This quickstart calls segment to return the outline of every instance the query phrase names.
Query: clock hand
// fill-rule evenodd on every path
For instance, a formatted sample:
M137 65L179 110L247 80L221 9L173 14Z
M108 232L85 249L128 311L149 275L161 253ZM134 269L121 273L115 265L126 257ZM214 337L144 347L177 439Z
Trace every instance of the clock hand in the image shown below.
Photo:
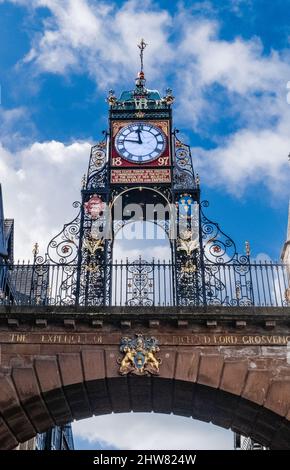
M124 142L129 142L140 143L139 140L125 139L124 138Z
M138 143L141 144L143 143L141 137L141 132L142 132L140 128L139 128L135 131L138 135Z

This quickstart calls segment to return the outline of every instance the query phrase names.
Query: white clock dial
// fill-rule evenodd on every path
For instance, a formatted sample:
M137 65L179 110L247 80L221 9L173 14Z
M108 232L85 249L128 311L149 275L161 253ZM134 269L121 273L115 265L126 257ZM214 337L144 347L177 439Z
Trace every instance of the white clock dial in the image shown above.
M133 123L121 129L118 133L115 140L115 147L119 155L126 160L137 164L141 164L153 161L157 158L164 152L166 143L166 138L163 132L158 127L149 123L141 122L139 123Z

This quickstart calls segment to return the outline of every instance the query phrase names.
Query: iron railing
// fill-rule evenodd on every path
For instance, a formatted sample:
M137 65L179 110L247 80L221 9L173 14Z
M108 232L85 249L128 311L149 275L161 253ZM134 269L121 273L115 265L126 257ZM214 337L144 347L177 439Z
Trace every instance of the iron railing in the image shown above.
M290 269L287 265L269 262L249 262L242 264L228 263L212 264L208 263L203 265L203 277L197 271L185 269L182 274L189 293L195 289L195 295L184 296L181 305L186 306L196 306L221 305L226 307L237 306L253 306L257 307L270 306L282 307L290 306ZM79 267L75 264L19 264L15 265L0 265L0 305L42 305L63 306L67 305L84 306L95 306L102 305L97 297L93 295L94 287L98 282L98 266L92 270L85 266ZM177 304L175 288L176 282L176 271L172 262L154 261L148 262L140 259L134 262L114 262L109 266L105 266L110 280L110 300L107 305L118 306L173 306ZM77 286L79 282L82 286L82 294L78 293Z

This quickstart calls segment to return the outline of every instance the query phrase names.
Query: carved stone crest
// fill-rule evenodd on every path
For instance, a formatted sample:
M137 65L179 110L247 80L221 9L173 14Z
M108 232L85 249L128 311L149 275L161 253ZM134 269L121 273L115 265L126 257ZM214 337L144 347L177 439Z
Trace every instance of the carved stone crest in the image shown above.
M146 338L141 334L137 334L135 338L124 337L121 339L120 350L123 353L124 357L119 359L118 362L120 366L119 371L120 375L126 375L130 373L136 375L144 376L145 375L159 375L159 366L161 363L161 359L156 357L156 353L160 350L157 339L153 337Z

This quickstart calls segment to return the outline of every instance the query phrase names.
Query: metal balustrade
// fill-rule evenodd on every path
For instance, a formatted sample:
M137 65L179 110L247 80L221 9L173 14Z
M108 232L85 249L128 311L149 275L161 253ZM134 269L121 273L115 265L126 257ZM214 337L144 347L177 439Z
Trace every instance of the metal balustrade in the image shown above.
M89 267L72 264L32 264L0 265L0 305L19 305L27 306L31 305L60 306L70 305L81 306L94 306L103 305L93 293L101 277L105 274L110 281L110 298L106 301L106 305L131 307L142 306L173 306L178 304L175 289L177 273L174 266L171 262L156 260L149 262L140 259L134 262L124 261L117 261L109 265ZM290 267L282 264L269 262L260 262L238 263L228 263L204 264L202 269L178 271L180 286L184 280L187 294L182 297L182 306L196 306L219 305L226 307L237 306L249 306L262 307L266 306L283 307L290 306ZM191 290L197 291L194 296L190 296Z

